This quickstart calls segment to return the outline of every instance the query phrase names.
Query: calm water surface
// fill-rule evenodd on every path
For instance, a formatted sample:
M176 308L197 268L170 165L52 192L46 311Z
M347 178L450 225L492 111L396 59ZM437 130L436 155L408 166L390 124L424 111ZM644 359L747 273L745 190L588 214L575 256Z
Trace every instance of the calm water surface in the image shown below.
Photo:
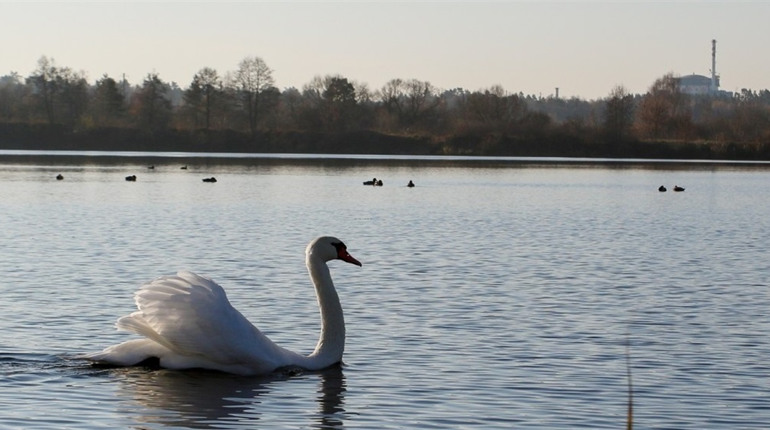
M627 390L626 344L633 374L636 429L765 429L770 427L770 251L770 168L749 166L422 162L369 160L186 160L157 160L151 171L142 160L69 159L0 163L0 388L0 428L50 429L123 428L383 428L618 429L625 425ZM233 304L271 338L292 349L309 354L317 341L319 317L302 256L306 243L322 233L342 238L364 267L330 263L349 325L344 368L318 373L247 378L214 373L92 368L75 357L132 337L114 330L115 319L134 310L132 293L142 282L186 268L211 277L225 287ZM685 193L658 193L660 184L686 186ZM385 181L384 187L363 187L361 181L377 176ZM218 178L217 184L201 183L209 175ZM134 184L122 179L132 173L139 177ZM410 178L418 187L404 187Z

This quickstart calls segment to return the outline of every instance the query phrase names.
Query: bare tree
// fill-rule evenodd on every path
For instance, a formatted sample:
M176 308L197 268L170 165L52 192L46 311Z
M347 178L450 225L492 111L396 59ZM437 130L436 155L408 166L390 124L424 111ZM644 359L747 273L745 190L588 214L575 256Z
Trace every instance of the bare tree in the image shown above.
M627 137L633 124L634 108L634 96L628 92L625 87L621 85L617 85L611 91L605 107L604 125L605 131L608 137L618 142L624 141Z
M314 130L326 129L332 131L348 130L353 126L358 105L357 96L355 85L346 78L338 75L328 75L323 77L316 76L307 84L303 86L301 116L301 123L304 128Z
M397 78L389 81L380 89L379 96L382 104L390 116L395 117L398 122L400 122L405 109L404 104L404 84L403 80Z
M406 82L406 120L409 125L415 124L436 107L438 100L435 96L435 89L429 82L413 79Z
M352 82L355 90L356 100L358 103L365 104L372 103L373 99L373 95L367 83L357 82Z
M648 136L654 138L671 137L687 128L691 121L686 103L686 95L681 91L678 80L671 72L655 81L640 103L639 110L639 117L641 128Z
M43 107L43 112L50 125L59 122L72 126L77 122L86 109L88 98L88 86L84 72L75 72L69 68L56 66L55 61L43 55L38 61L38 67L26 81L35 88L35 92Z
M468 94L464 98L465 109L467 113L467 118L473 120L477 126L488 129L491 128L500 131L510 131L515 128L528 112L525 103L521 101L518 95L508 95L501 85L495 85L482 92L475 92Z
M403 127L412 127L422 120L434 109L439 105L439 99L435 94L435 88L428 82L415 79L405 81L401 79L392 79L385 84L380 91L380 97L383 104L387 111L398 118L399 125Z
M274 80L272 76L272 71L267 65L261 57L246 57L240 62L239 67L232 76L233 80L233 85L240 98L241 105L247 117L252 136L255 136L258 128L258 122L261 111L263 99L263 95L274 86Z

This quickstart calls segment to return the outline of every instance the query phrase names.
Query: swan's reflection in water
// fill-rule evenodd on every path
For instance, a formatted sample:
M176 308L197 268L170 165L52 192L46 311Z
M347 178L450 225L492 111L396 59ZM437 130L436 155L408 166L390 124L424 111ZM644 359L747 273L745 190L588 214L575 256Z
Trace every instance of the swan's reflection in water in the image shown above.
M310 372L295 376L279 374L262 377L246 377L206 371L171 371L165 370L151 371L139 368L130 368L115 370L122 383L118 392L119 397L129 400L132 405L126 413L141 423L152 423L172 427L203 428L254 428L260 419L271 424L277 424L275 420L281 420L280 424L296 427L332 429L344 429L344 394L346 390L346 381L341 368L335 367L319 372ZM307 407L312 402L317 402L317 408ZM285 414L287 410L296 409L296 413ZM287 416L296 421L286 422Z
M317 424L317 428L322 429L340 429L344 427L344 419L345 415L344 402L344 394L346 390L346 381L343 373L339 365L320 373L319 387L317 393L318 397L319 409Z

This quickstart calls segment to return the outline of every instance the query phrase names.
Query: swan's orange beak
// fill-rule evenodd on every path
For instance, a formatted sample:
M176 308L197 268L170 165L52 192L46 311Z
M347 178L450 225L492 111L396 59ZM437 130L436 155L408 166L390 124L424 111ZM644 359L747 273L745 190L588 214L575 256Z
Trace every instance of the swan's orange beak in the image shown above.
M356 259L350 255L344 247L340 247L338 253L338 258L346 262L362 267L362 263L361 263Z

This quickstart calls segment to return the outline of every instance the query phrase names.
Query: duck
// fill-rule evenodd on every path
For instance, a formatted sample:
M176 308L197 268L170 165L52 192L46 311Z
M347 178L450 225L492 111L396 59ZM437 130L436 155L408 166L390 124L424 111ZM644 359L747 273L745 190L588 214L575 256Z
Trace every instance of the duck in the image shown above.
M202 179L203 182L212 183L216 183L217 181L218 180L214 177L209 177L211 178L206 178Z
M408 185L407 183L407 187L411 188L414 187L415 187L415 185L412 180L409 180Z
M665 186L661 185L658 189L659 192L666 192L667 190Z
M56 180L63 180L64 178L62 174L58 174L56 177Z
M372 185L372 186L377 184L377 180L375 176L371 181L365 181L364 180L363 185Z
M131 182L135 182L137 179L136 175L130 175L125 177L125 180Z
M682 186L675 185L673 189L676 192L680 192L685 191L685 188L681 187Z

